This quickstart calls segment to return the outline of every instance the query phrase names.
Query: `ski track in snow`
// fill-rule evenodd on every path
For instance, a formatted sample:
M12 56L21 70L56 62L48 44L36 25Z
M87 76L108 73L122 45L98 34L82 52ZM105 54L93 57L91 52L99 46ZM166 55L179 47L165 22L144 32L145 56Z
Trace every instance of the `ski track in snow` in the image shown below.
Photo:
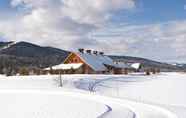
M121 85L121 81L123 85L127 84L128 83L133 83L134 81L134 83L138 82L136 83L142 82L153 81L154 79L157 80L159 79L160 81L161 79L165 80L165 78L159 78L159 76L166 76L166 74L161 74L157 76L149 76L149 78L145 80L144 80L142 76L142 79L139 79L139 77L137 77L137 80L135 76L131 77L130 78L126 76L125 78L118 77L108 78L100 80L100 79L90 81L90 79L81 79L80 85L85 83L84 82L84 80L86 84L88 80L91 83L87 84L89 85L89 90L94 92L98 92L99 94L99 89L102 88L109 88L113 89L115 87L116 89L116 87L111 85L112 84L108 84L109 82L111 83L115 82L118 87L120 85L117 85L118 81ZM143 103L148 103L154 106L158 106L162 109L167 109L168 111L173 113L174 114L178 114L176 115L180 118L186 118L186 108L182 106L183 107L175 106L175 105L173 106L169 105L169 106L158 104L147 102L144 101L140 99L141 100L135 100L134 98L134 102L135 101ZM126 99L124 96L123 99ZM172 74L173 76L175 75L173 74ZM100 93L103 94L105 93ZM130 99L129 97L128 99Z
M103 92L107 92L107 90L114 90L114 93L118 93L116 89L122 89L118 87L124 87L124 89L129 86L130 87L137 87L133 85L140 85L139 87L145 83L146 84L153 83L158 81L167 82L168 79L174 79L178 76L181 81L186 77L185 75L177 74L169 74L167 79L167 74L163 74L154 76L134 75L119 76L115 76L93 75L94 76L86 75L67 75L63 76L64 86L70 91L78 90L78 92L64 92L65 89L60 89L54 88L57 90L48 93L53 94L64 94L73 97L83 98L87 100L90 100L104 104L107 106L107 111L100 115L99 118L123 118L124 115L127 118L186 118L186 110L183 106L175 105L168 105L156 104L152 102L148 102L147 100L139 99L140 98L134 99L129 96L110 96L114 98L112 98L96 95L99 94L108 96ZM51 76L53 77L46 76L42 76L38 77L35 76L31 77L19 77L22 78L29 78L20 80L15 77L11 77L15 79L2 79L0 83L0 88L10 89L5 85L1 83L7 83L13 86L9 88L17 88L23 90L19 85L15 84L20 82L22 87L28 92L33 90L34 86L36 87L34 92L38 93L38 89L42 89L41 93L45 93L47 92L42 90L51 90L58 82L53 80L58 78L58 76ZM90 92L84 92L87 94L83 94L77 89L82 89ZM167 87L171 86L172 83L168 81ZM77 87L78 88L74 88L74 86ZM26 80L27 84L25 84ZM28 84L30 82L31 85ZM4 89L0 89L0 91L2 90ZM47 77L47 82L46 80ZM121 94L124 95L126 94Z
M25 96L23 95L27 95L26 97L30 96L30 95L39 97L43 98L43 96L47 96L50 97L55 96L59 99L60 98L64 99L62 98L66 97L72 99L73 97L73 99L89 101L94 101L97 103L107 104L107 105L113 109L116 108L120 108L120 112L113 110L114 114L112 114L112 111L105 115L104 117L102 116L102 118L143 118L179 118L174 114L172 113L167 110L156 106L140 103L135 102L127 100L123 100L114 98L110 98L93 94L86 94L70 92L59 91L55 91L49 90L51 91L41 90L0 90L0 94L6 94L10 95L15 94L20 100L21 96L18 95L20 95ZM39 112L35 112L34 111L35 115L32 113L30 118L34 118L34 116L39 117L37 118L42 118L44 114L47 114L43 117L50 117L53 115L47 112L41 112L37 111ZM72 118L75 116L67 116L64 118ZM87 118L87 117L85 113L83 118ZM48 108L47 110L45 106L45 111L48 111ZM82 117L83 110L82 113L79 113ZM57 102L60 104L60 101L54 101ZM89 118L94 118L91 116L89 116ZM58 117L54 117L54 118L58 118L59 116ZM80 106L79 106L80 108L82 107ZM15 103L18 104L20 103ZM97 117L100 118L101 118L101 117Z

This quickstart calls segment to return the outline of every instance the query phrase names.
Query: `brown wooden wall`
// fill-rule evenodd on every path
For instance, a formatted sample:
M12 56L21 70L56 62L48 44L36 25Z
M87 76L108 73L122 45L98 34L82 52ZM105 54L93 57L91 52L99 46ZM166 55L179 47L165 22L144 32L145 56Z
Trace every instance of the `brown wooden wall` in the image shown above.
M82 59L75 54L73 53L71 54L70 55L67 59L66 59L64 63L66 64L71 63L85 63L81 60Z
M93 69L88 65L78 56L74 53L71 53L69 57L64 61L65 64L74 63L83 63L82 70L80 74L91 74L95 73Z

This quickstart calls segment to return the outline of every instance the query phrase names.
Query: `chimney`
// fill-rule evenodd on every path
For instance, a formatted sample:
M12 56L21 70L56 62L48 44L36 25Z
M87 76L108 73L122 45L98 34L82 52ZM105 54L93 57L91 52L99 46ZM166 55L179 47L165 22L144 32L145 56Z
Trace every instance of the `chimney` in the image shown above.
M99 52L100 55L104 55L104 52Z
M81 49L78 49L80 53L84 53L84 49L83 48L79 48Z
M91 50L86 50L87 54L91 54Z
M98 51L93 51L93 54L97 55L98 53Z

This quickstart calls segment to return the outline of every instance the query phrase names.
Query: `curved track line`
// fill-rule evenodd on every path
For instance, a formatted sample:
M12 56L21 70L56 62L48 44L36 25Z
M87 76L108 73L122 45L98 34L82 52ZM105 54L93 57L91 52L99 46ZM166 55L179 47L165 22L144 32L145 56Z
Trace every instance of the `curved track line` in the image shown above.
M162 108L161 107L148 104L131 101L123 99L111 98L103 96L93 94L87 94L76 92L70 92L58 90L54 89L56 90L17 90L13 89L15 90L0 90L0 93L25 93L40 94L59 95L63 95L71 97L79 98L83 99L90 100L104 104L106 104L110 106L111 107L114 105L122 106L121 107L130 109L134 114L135 112L135 118L178 118L175 114L166 109Z
M146 105L146 107L152 107L149 109L153 109L151 108L158 110L156 111L160 111L166 114L167 114L168 118L177 118L177 116L172 112L167 109L154 105L153 105L142 103L139 103L144 105L142 106ZM90 84L93 85L89 88L92 88L88 90L91 90L89 91L96 92L96 89L97 85L98 85L103 82L106 81L114 79L112 78L105 78L107 79L103 79L95 82L96 83ZM135 116L135 118L138 118L136 115ZM116 80L119 78L115 78ZM135 101L138 103L140 102ZM136 112L134 113L136 114ZM140 118L142 117L138 117Z
M109 113L113 110L112 109L110 106L106 105L105 106L107 107L107 111L106 111L96 118L103 118Z

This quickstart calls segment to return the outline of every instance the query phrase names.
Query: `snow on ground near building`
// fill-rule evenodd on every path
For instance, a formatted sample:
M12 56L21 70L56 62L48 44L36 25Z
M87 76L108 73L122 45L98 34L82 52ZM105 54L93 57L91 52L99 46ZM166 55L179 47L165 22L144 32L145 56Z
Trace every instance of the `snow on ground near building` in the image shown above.
M165 74L154 76L146 76L139 78L141 77L116 77L115 79L111 79L104 81L101 82L96 85L95 85L94 89L101 94L105 94L107 95L114 96L113 95L120 98L127 98L136 100L141 101L145 101L150 103L165 104L165 105L180 106L186 107L186 93L184 93L184 90L186 90L186 74L182 74L170 73L169 74Z
M17 116L14 118L26 118L24 117L33 118L76 118L112 118L119 117L132 118L135 114L129 109L124 106L116 105L111 102L112 108L108 107L106 100L104 102L103 98L98 98L94 96L88 96L90 92L87 92L75 89L74 90L70 83L70 86L65 85L68 89L63 88L59 88L57 80L60 76L18 76L10 77L0 76L0 96L4 96L0 100L0 110L4 109L2 114L0 111L0 116L3 116L5 118L12 118L12 116ZM64 91L70 91L74 93L68 94L64 94ZM109 111L113 112L108 114L110 116L106 116ZM28 107L30 109L23 109ZM66 105L68 107L66 110Z
M92 86L86 89L92 88L90 89L102 95L110 96L124 99L128 99L136 101L143 103L147 103L157 105L165 108L175 113L180 117L178 118L186 118L186 93L184 92L186 89L186 74L180 73L162 73L164 74L148 76L138 75L118 76L112 77L108 77L103 80L91 80L94 81L95 82L90 82L90 80L84 79L83 79L76 83L78 83L78 88L85 89L87 84L91 85L92 83Z
M22 77L18 76L12 77L8 77L1 76L0 83L0 90L5 89L41 89L48 90L52 89L61 90L66 90L80 92L79 89L89 91L93 91L97 94L113 97L113 99L118 98L124 100L129 99L127 100L133 100L132 104L127 101L118 101L124 106L116 106L121 104L113 103L106 102L114 108L113 111L108 114L106 118L123 118L122 115L117 115L125 111L126 113L131 110L139 115L144 116L141 118L169 118L167 114L163 111L167 109L173 113L174 113L180 118L186 118L186 95L183 90L186 90L186 74L180 73L161 73L163 74L156 75L146 76L142 74L122 75L66 75L62 76L63 80L63 88L59 88L59 76L49 76L51 75L43 76L28 76ZM102 101L104 105L107 103ZM124 108L127 106L128 110ZM148 104L146 107L146 102ZM112 101L111 99L108 100ZM163 110L162 112L161 107Z
M55 79L58 78L58 76L53 76L47 75L41 76L43 75L39 76L11 76L9 77L3 76L1 74L0 79L0 89L43 89L58 88L57 80L56 82Z
M162 108L146 104L134 102L127 100L123 100L111 98L100 96L93 94L86 94L71 92L62 91L54 90L28 90L30 89L24 90L17 90L0 90L0 95L3 96L0 101L1 105L0 107L1 113L0 111L0 116L4 118L33 118L62 118L60 117L67 118L150 118L177 118L176 115Z
M104 95L122 98L126 98L143 101L161 104L166 104L173 105L182 106L186 107L186 95L183 90L186 90L186 74L178 73L161 73L163 74L147 76L141 74L139 75L135 74L131 75L120 75L106 76L100 75L94 76L96 75L88 76L89 75L82 77L84 76L78 75L80 76L74 76L68 77L70 76L64 76L63 78L69 79L70 78L74 78L74 83L76 87L81 89L88 90L89 90L91 86L93 90L98 93Z

